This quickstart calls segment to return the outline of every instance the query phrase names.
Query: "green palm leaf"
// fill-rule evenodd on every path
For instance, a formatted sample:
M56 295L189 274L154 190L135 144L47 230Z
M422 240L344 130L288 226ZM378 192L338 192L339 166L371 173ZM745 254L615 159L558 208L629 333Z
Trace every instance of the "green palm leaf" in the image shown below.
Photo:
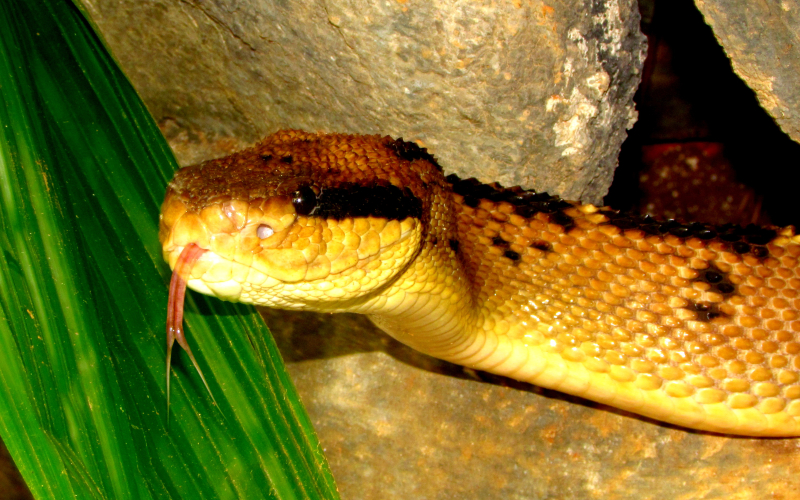
M191 294L187 300L186 330L220 408L215 408L184 353L176 355L170 427L165 419L164 328L169 270L163 262L157 236L158 209L167 183L177 165L141 101L76 8L63 0L30 0L0 3L0 375L0 433L36 498L338 498L335 487L315 435L268 332L254 310Z

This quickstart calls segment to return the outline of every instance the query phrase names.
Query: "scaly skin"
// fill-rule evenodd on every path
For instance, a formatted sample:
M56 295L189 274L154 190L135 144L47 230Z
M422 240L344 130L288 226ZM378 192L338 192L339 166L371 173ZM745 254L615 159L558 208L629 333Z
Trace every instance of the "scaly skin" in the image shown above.
M191 270L188 287L223 299L281 308L365 314L396 339L435 357L594 400L663 421L703 430L746 435L800 436L800 278L797 274L800 240L792 229L716 228L625 216L608 209L570 203L545 195L444 176L432 156L412 144L374 136L321 135L288 130L270 136L250 150L180 170L170 184L162 209L160 237L166 260L174 267L183 248L192 243L206 250Z

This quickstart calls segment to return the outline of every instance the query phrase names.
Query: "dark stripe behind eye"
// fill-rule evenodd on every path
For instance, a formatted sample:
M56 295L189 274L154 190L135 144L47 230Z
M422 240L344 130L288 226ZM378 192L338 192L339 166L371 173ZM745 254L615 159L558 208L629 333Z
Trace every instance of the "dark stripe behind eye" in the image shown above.
M323 188L317 198L317 205L310 215L320 217L340 220L351 217L379 217L397 220L402 220L408 217L422 218L422 200L414 195L408 188L401 189L393 185L384 185L364 186L351 183L345 183L338 186Z

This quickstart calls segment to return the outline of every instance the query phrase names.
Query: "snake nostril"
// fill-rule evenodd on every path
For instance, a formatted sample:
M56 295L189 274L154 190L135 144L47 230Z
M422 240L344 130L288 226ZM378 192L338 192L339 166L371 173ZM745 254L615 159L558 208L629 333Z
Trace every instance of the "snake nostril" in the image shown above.
M262 224L258 226L256 233L259 239L266 239L274 234L274 229L270 226L266 224Z

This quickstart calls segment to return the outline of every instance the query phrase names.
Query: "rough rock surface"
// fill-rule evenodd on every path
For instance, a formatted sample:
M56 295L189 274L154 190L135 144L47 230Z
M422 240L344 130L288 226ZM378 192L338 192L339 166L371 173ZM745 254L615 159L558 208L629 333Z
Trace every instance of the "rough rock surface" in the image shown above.
M730 59L734 70L755 92L762 107L770 113L784 132L796 142L800 142L800 88L797 83L800 72L800 2L796 0L765 0L761 1L743 0L695 0L696 4Z
M322 0L302 1L84 0L85 7L157 120L172 119L186 129L254 141L281 128L384 134L416 141L430 149L448 171L510 185L516 184L598 204L611 182L619 147L636 118L632 100L644 58L644 41L635 0L515 0L506 2Z

